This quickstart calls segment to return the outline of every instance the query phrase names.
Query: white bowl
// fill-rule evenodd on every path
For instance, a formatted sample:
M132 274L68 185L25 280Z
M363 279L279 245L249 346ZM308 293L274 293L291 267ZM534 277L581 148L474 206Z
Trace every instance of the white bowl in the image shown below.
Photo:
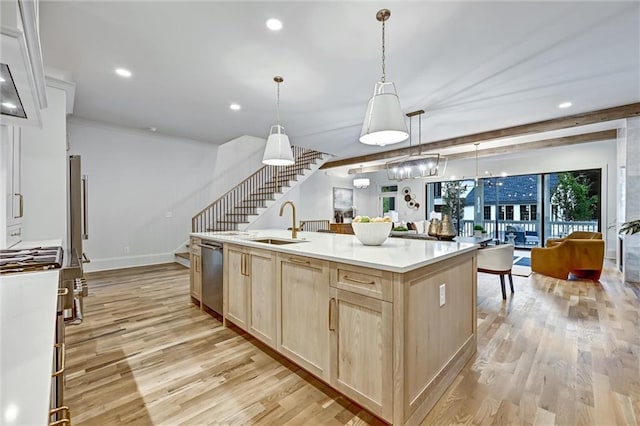
M369 222L367 223L352 223L354 233L358 240L364 245L381 245L389 236L392 226L392 222Z

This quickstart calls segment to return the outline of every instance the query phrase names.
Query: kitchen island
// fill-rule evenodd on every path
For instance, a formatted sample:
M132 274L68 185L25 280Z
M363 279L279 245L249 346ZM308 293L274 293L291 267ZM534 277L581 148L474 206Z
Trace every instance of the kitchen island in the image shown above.
M476 245L451 242L389 239L380 246L364 246L352 235L300 232L297 240L292 240L290 232L279 230L262 230L248 232L192 233L192 245L204 239L223 243L223 317L263 342L383 419L393 424L416 424L422 420L476 351Z

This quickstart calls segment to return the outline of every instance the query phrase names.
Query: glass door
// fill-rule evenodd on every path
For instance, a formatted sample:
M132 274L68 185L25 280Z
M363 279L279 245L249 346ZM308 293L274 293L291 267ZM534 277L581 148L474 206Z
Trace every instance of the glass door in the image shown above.
M553 238L561 238L575 231L601 232L601 169L592 169L590 170L572 171L544 174L545 227L544 239Z
M521 175L517 176L494 177L483 179L483 187L484 193L482 211L484 226L495 239L502 243L508 243L521 248L540 246L541 222L539 213L541 208L540 175Z

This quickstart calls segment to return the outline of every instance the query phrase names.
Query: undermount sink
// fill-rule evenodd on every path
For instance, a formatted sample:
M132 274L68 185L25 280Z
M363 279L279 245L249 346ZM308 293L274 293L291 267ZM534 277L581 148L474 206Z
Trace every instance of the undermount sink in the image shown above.
M275 245L283 245L288 244L299 243L303 241L277 239L275 238L263 238L261 239L255 239L250 241L256 242Z

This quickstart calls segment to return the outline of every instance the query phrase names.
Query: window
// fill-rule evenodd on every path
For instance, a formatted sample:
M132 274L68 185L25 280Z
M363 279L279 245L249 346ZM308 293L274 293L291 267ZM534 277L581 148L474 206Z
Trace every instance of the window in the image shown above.
M441 198L442 196L442 184L441 182L438 182L434 183L434 197L437 198Z
M500 205L499 207L498 214L498 219L501 220L505 220L505 207L504 205Z
M383 214L388 212L391 210L395 211L395 196L391 197L383 197L382 200L382 206Z
M484 220L491 220L491 206L484 206L483 209L483 214Z
M531 206L530 204L531 218L530 220L538 220L537 209L537 205L533 204Z
M519 206L520 212L520 220L524 221L528 221L530 220L529 209L529 205L521 205Z
M512 205L507 205L506 208L506 220L514 220L514 206Z

